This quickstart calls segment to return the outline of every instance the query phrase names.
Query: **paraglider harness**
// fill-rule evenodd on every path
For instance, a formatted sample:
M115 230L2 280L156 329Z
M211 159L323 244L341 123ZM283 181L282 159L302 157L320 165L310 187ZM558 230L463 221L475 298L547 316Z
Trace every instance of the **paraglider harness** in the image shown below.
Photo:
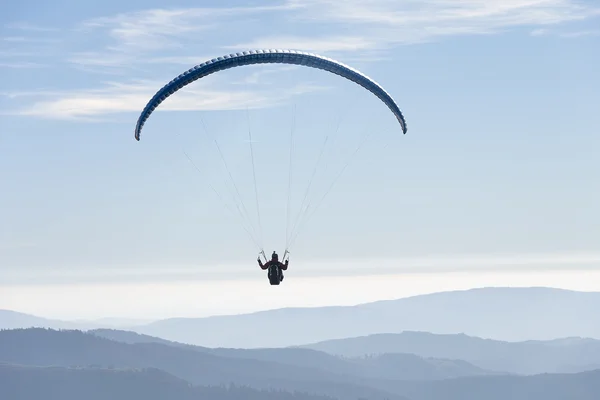
M279 285L284 278L282 269L275 263L271 263L268 268L268 278L271 285ZM289 253L286 249L283 258L281 262L284 264L287 256L289 260ZM265 259L265 262L269 262L265 256L264 252L260 252Z
M283 279L283 273L279 267L275 264L272 264L268 269L268 278L271 285L279 285L280 283Z

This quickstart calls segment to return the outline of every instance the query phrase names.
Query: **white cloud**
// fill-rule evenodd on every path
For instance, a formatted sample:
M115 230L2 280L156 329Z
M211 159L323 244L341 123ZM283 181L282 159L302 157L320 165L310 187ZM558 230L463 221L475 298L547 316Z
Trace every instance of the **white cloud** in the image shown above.
M105 54L101 52L81 52L69 57L68 61L79 67L101 67L117 69L121 69L125 67L135 68L142 64L169 64L189 66L199 64L214 57L214 55L200 55L196 56L188 55L166 56L147 56L140 58L131 53L123 52L114 52L110 54Z
M536 29L531 32L531 36L544 36L548 34L550 32L546 29Z
M12 99L27 97L53 96L60 95L64 93L60 91L42 90L36 90L32 91L4 91L0 92L0 96L3 96Z
M155 37L176 35L182 33L195 32L205 30L206 26L218 25L219 18L237 17L244 15L263 13L271 11L282 11L297 8L296 5L284 5L245 7L217 8L188 8L166 9L151 9L137 12L125 13L112 17L97 18L85 21L81 24L81 28L109 28L112 36L124 40L132 38L148 37L152 35ZM204 20L204 25L196 23ZM136 45L140 43L136 41Z
M187 53L183 43L185 40L196 42L202 39L206 42L211 42L223 34L208 34L207 31L217 31L230 19L234 28L241 17L247 15L288 10L295 8L295 5L284 5L246 7L216 8L154 9L122 14L112 17L94 19L83 22L79 29L83 32L89 32L99 30L113 40L112 44L101 49L76 54L70 58L71 62L85 65L120 66L141 62L142 55L146 58L148 53L156 56L156 52L161 50L170 51L177 50L181 53ZM161 58L166 63L182 64L191 57L185 54L176 56L156 57L150 57L155 61Z
M295 17L307 21L319 21L334 24L338 23L338 29L351 27L354 34L358 33L367 41L381 45L388 45L423 42L446 36L469 34L486 34L499 32L507 28L523 26L543 26L581 20L598 15L600 8L587 7L572 0L505 0L499 1L477 0L374 0L367 2L359 0L334 1L326 0L288 0L288 4L294 5L302 10Z
M21 61L17 62L6 62L0 61L0 68L12 68L16 69L33 68L42 68L47 66L45 65L40 63L30 62Z
M553 32L549 30L545 29L537 29L531 32L531 36L544 36L551 35L563 38L575 38L595 36L600 36L600 30L583 30L564 32Z
M474 0L372 0L368 2L357 0L348 0L341 2L326 0L288 0L288 4L293 5L303 10L306 14L299 14L305 18L344 22L386 24L391 25L406 24L413 25L417 24L472 23L480 24L484 20L488 25L497 26L532 24L539 25L550 24L586 18L598 12L595 8L585 6L573 0L506 0L500 1Z
M228 49L264 48L290 48L325 53L342 53L355 56L362 54L364 59L375 56L380 59L382 50L401 44L414 44L436 40L447 36L493 34L517 27L546 26L586 19L598 15L600 8L587 7L570 0L506 0L500 1L472 0L372 0L367 2L360 0L335 1L327 0L288 0L286 4L293 7L294 12L287 15L291 20L311 26L321 24L333 33L314 36L310 27L305 35L265 35L224 47ZM533 30L532 35L539 35L546 32L546 27Z
M100 18L84 22L81 27L85 29L105 29L116 42L116 44L108 48L117 51L129 49L138 50L155 50L178 44L170 39L186 34L195 33L216 27L214 23L198 23L198 17L204 15L193 10L163 10L157 9L127 14L122 14L112 18Z
M336 58L341 54L345 62L385 58L392 46L430 41L449 36L476 34L491 34L517 27L529 28L533 36L547 33L550 25L582 20L599 15L599 9L571 0L504 0L500 1L478 0L279 0L278 3L253 7L213 7L152 9L87 20L78 25L73 36L84 37L88 44L85 51L75 51L66 37L63 48L68 49L61 61L65 60L80 71L91 74L104 73L123 76L123 82L129 82L133 74L161 82L149 86L136 84L64 93L55 99L33 103L18 112L22 115L57 118L86 117L124 111L137 111L164 81L164 77L156 75L157 65L181 65L187 68L228 52L252 48L290 48L325 53ZM251 98L256 99L255 104L265 107L284 101L271 93L241 90L238 84L218 88L194 85L163 105L162 109L218 109L239 107ZM23 32L47 29L24 24L12 26L20 32L5 39L5 43L14 45L34 39L23 36ZM0 67L29 68L40 66L34 58L12 57L0 63ZM233 83L265 82L267 73L252 72L247 78ZM582 31L563 34L567 37L592 35L595 31ZM289 88L280 95L284 98L295 88ZM5 49L15 54L15 49ZM28 49L18 47L23 52ZM197 95L202 88L202 96Z
M16 110L10 114L59 119L75 119L79 118L88 119L101 115L125 112L138 112L145 106L147 102L163 84L159 82L141 82L127 84L111 83L100 89L84 90L75 92L53 93L52 98L35 102L22 109ZM271 107L280 104L295 95L326 89L322 87L303 84L276 90L233 90L227 87L220 88L214 83L207 83L197 82L194 86L181 89L177 94L166 99L161 105L160 111L224 110ZM13 97L26 96L18 93L11 93ZM41 91L37 96L43 96L48 94Z
M260 38L249 42L223 47L236 51L248 49L271 48L282 48L317 52L357 51L376 48L378 42L357 36L337 36L312 38L308 37L286 36L271 36Z
M150 64L179 64L187 66L199 64L213 57L212 55L200 55L196 56L172 56L150 57L143 62Z
M26 37L20 36L11 36L7 37L3 37L2 36L1 41L6 42L19 42L26 41L27 39Z
M26 22L16 22L5 25L5 28L23 31L38 32L54 32L59 29L52 27L47 27L36 25L31 24Z
M559 36L566 38L574 38L592 36L600 36L600 30L584 30L582 31L576 31L563 33Z
M58 39L54 38L44 37L39 37L17 36L7 36L0 39L4 42L15 43L57 43Z
M373 0L367 2L360 0L335 1L327 0L289 0L274 5L250 7L167 9L154 9L89 20L79 25L83 33L99 32L112 42L105 47L75 54L68 60L75 64L114 67L127 67L147 59L167 63L186 64L197 50L199 42L205 48L241 49L260 48L291 48L324 53L335 52L355 53L376 50L399 44L421 43L446 36L496 33L512 27L543 26L584 19L598 14L598 9L581 5L573 0L506 0L494 2L485 0ZM266 34L264 19L255 16L269 18L269 25L283 23L278 35ZM286 24L296 27L291 34L286 29ZM324 32L315 37L313 26ZM157 57L157 51L169 52L161 57ZM277 13L275 18L266 13Z

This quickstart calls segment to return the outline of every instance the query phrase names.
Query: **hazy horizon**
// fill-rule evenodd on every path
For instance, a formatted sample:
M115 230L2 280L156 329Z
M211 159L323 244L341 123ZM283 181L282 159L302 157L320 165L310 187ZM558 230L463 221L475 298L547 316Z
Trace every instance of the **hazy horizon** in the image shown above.
M79 320L94 320L107 318L155 320L183 317L187 318L242 314L291 307L349 306L383 300L391 300L442 292L457 291L493 287L544 287L585 292L600 292L600 271L563 271L547 272L468 272L437 274L375 275L367 276L309 278L295 277L285 290L281 287L274 290L265 289L263 279L200 282L142 283L59 285L11 286L4 288L0 293L0 308L46 318L72 321Z

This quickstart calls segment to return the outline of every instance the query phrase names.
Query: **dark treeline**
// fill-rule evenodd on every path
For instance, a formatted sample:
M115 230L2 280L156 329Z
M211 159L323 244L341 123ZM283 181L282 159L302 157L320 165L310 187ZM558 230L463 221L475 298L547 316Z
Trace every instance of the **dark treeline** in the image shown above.
M82 399L91 400L236 400L244 399L251 400L334 400L329 397L287 392L279 390L259 390L235 385L207 387L197 387L159 370L153 369L123 370L111 369L13 366L15 365L0 365L0 398L8 400L78 400Z

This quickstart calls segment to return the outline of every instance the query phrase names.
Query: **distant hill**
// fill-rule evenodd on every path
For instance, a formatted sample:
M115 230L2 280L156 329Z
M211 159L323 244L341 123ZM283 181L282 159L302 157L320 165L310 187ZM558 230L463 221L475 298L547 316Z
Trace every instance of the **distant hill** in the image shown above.
M600 341L592 339L570 338L546 341L505 342L468 336L463 334L455 335L442 335L423 332L404 332L399 334L378 334L354 338L326 341L299 347L323 351L335 355L354 357L391 353L410 353L425 357L461 359L488 370L505 371L521 374L535 374L553 372L580 372L600 368Z
M528 376L470 377L428 382L392 382L386 385L382 385L381 388L396 393L401 394L412 400L551 400L597 400L600 392L600 370L574 374L547 374Z
M126 328L143 323L150 323L143 320L130 320L124 319L106 318L95 320L87 320L67 321L50 319L13 311L0 309L0 329L8 329L29 328L34 327L39 328L62 329L79 329L83 330L107 328Z
M297 347L266 349L244 349L210 348L188 345L126 331L114 330L97 330L89 332L99 336L126 343L161 343L224 356L254 359L356 374L357 364L363 368L359 375L396 379L397 369L405 360L411 369L402 373L402 379L418 379L419 364L426 365L425 379L447 378L465 376L490 375L494 372L518 374L571 373L600 369L600 340L584 338L565 338L548 341L505 342L468 336L463 334L451 334L443 335L424 332L405 332L398 334L379 334L354 338L326 341ZM386 360L395 358L397 366L393 367L386 365ZM330 357L323 353L344 357L346 360ZM414 355L418 356L407 362Z
M105 317L107 318L89 319L83 319L72 321L81 325L92 326L107 329L128 329L134 326L152 323L155 320L149 319L141 319L121 318L117 318Z
M484 288L464 291L446 292L387 301L382 301L354 306L279 309L250 314L201 318L180 318L168 319L132 328L136 332L174 341L208 347L254 348L263 347L283 347L386 332L397 333L404 331L425 331L443 334L463 333L484 338L511 341L519 341L532 339L545 340L575 336L600 338L600 293L578 292L545 288Z
M202 347L184 344L163 339L130 331L115 329L93 329L86 332L96 336L111 340L129 344L144 343L159 343L179 347L193 347L197 349L203 349ZM205 348L207 351L211 349Z
M158 343L145 343L129 344L101 338L93 334L79 331L58 331L42 329L0 331L0 362L34 366L138 368L157 368L195 385L219 385L232 383L249 386L259 389L278 388L290 391L302 391L344 397L358 395L372 400L397 399L402 397L376 388L380 381L410 379L441 379L459 376L480 375L487 372L461 361L425 360L413 355L397 355L368 360L343 360L319 351L304 349L269 349L259 350L207 349Z
M496 374L485 370L463 361L446 359L424 358L410 354L387 354L361 359L341 359L323 352L309 349L297 348L251 349L208 348L178 343L126 331L112 330L95 330L88 333L125 343L159 343L224 357L260 360L295 366L319 369L334 373L338 373L365 378L418 380L445 379L455 377Z
M130 400L134 399L155 400L231 400L236 399L259 400L334 400L330 397L317 396L300 393L291 393L279 391L260 391L245 387L193 387L189 383L156 369L123 370L91 368L39 367L7 365L0 364L0 391L3 399L36 400L50 399L73 400Z
M600 293L577 292L545 288L485 288L464 291L448 292L342 307L292 308L273 310L241 315L219 316L203 318L173 318L126 328L137 333L177 342L208 347L247 348L270 348L294 346L330 340L384 333L399 333L405 331L423 331L441 334L465 334L504 341L549 340L564 337L584 337L600 339ZM0 311L0 329L39 327L58 329L85 329L114 328L99 321L79 322L56 321L10 311Z
M7 310L0 310L0 329L11 329L35 327L59 329L80 329L82 325L71 322L47 319L13 311Z
M324 375L320 381L307 382L305 390L293 393L276 388L259 390L253 390L240 384L203 387L194 386L187 381L155 368L126 368L94 366L83 366L68 368L64 366L49 366L43 367L0 364L0 386L2 399L37 400L50 399L73 400L77 399L96 400L128 400L133 399L156 400L202 400L206 399L219 400L332 400L305 393L328 393L330 397L342 400L350 399L427 400L577 400L597 400L600 392L600 370L575 374L547 374L523 377L516 376L472 377L427 381L385 380L370 380L370 388L359 384L353 386L330 381ZM45 346L52 344L46 340ZM209 361L207 369L213 365Z

